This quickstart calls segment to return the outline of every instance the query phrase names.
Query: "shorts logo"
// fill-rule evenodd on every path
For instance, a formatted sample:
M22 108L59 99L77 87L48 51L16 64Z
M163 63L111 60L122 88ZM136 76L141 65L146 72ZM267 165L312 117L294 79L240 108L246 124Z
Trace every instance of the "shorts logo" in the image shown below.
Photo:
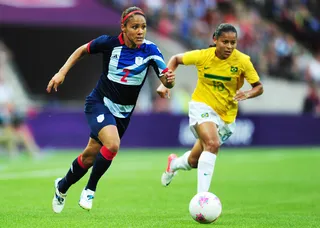
M104 120L104 114L100 114L102 115L97 116L97 121L98 123L102 123Z
M235 73L238 72L238 67L234 67L232 65L230 69L231 73Z
M202 119L203 118L205 118L209 117L209 114L208 113L205 113L201 114Z
M136 57L135 59L135 63L138 65L142 65L143 63L143 58L141 57Z

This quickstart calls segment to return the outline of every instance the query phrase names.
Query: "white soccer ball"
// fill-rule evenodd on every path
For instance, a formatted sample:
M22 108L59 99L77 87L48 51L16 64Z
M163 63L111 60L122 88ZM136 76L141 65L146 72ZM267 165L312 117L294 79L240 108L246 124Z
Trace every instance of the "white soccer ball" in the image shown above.
M217 218L221 215L222 209L222 205L219 198L214 194L209 192L203 192L195 195L191 200L189 206L189 210L190 214L194 220L200 223L211 223L217 220Z

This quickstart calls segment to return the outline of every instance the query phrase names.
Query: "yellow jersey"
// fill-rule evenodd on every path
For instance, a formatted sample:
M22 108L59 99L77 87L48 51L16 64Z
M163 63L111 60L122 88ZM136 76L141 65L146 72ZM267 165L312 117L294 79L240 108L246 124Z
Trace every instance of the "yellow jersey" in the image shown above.
M195 65L198 73L198 79L196 87L192 95L192 100L204 103L213 108L218 114L224 122L229 123L234 122L238 111L238 102L233 100L237 90L238 90L244 85L244 78L251 84L260 81L259 77L250 60L249 56L235 49L234 49L232 53L227 59L221 60L215 54L216 47L209 47L211 48L190 51L185 53L182 59L184 65Z

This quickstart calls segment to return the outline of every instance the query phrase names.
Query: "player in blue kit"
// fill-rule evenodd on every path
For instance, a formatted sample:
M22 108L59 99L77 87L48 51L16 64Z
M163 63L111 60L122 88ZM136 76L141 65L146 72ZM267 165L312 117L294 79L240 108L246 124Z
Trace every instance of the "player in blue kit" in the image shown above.
M81 46L71 55L59 71L52 78L48 84L47 91L49 93L53 90L57 91L58 86L62 84L68 71L83 57L89 54L94 54L101 53L103 57L103 67L101 76L96 86L86 99L85 108L85 114L91 130L89 141L85 149L73 162L69 170L64 178L59 178L55 180L55 191L52 203L53 212L60 213L63 209L65 203L67 192L70 186L82 178L86 173L89 168L93 165L92 171L88 182L81 194L79 204L82 208L89 210L92 208L92 204L98 181L107 170L119 150L120 140L125 132L130 121L130 117L135 107L140 90L145 81L149 67L153 67L160 80L168 88L174 87L175 76L173 72L167 68L162 55L157 46L153 43L145 39L147 25L145 15L141 9L137 7L130 7L122 12L121 23L121 32L119 36L112 36L104 35L97 38L88 43Z

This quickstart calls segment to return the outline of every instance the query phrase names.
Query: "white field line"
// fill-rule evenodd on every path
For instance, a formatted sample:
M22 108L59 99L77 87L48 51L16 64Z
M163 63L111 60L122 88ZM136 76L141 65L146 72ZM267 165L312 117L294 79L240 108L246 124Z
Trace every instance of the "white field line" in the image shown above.
M67 171L64 167L64 169L51 169L39 170L31 171L15 172L0 174L0 180L8 180L17 179L34 178L53 177L54 177L61 175L65 175L63 174Z

